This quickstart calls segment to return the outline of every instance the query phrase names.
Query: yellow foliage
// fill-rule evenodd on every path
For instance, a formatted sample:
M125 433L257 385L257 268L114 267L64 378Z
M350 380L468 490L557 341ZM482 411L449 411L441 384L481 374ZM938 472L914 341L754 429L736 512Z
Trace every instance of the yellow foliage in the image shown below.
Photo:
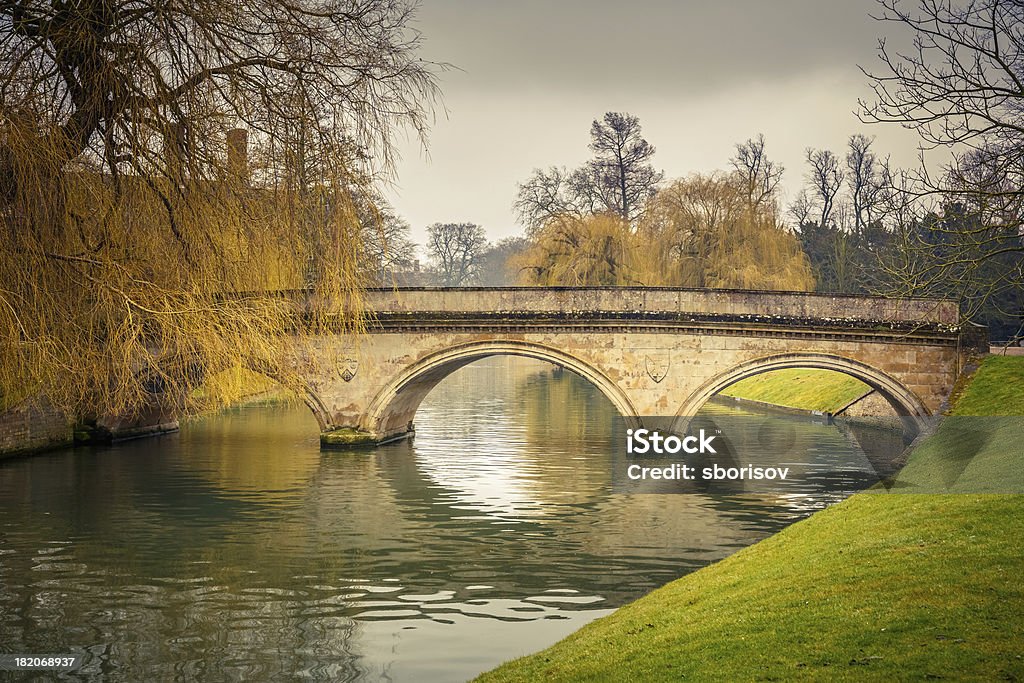
M235 365L247 365L287 383L294 337L299 315L314 325L329 322L325 311L300 307L302 298L274 296L280 290L310 287L324 300L350 302L349 311L360 309L362 232L352 201L353 186L341 173L301 195L283 186L255 186L215 170L205 177L110 176L83 162L70 171L56 167L57 154L42 147L39 136L10 122L0 126L0 142L15 150L15 193L0 223L6 237L0 244L0 402L6 407L29 395L43 394L69 414L79 416L123 414L160 401L177 411L225 402L239 386L217 382L201 393L194 392L207 374ZM357 328L360 321L332 317L329 324Z
M697 175L675 181L660 191L652 200L646 215L637 232L639 240L647 247L640 251L644 263L637 266L648 285L802 291L811 291L815 285L810 265L796 238L778 223L774 202L752 203L734 175L717 174Z
M802 291L812 291L815 283L810 265L796 238L778 223L773 201L750 202L733 175L711 174L677 180L658 192L648 205L643 221L635 229L616 215L596 214L584 217L556 215L530 233L531 246L514 261L522 284L544 286L593 286L604 285L702 287Z
M161 403L174 415L187 407L206 374L239 364L285 380L295 372L296 340L324 325L341 332L358 327L367 252L359 204L376 174L394 171L394 134L409 125L422 140L438 95L434 65L417 57L420 38L412 28L414 3L374 0L347 3L252 1L248 2L148 3L104 2L6 3L0 11L0 291L0 410L21 396L44 395L55 407L77 418L123 415ZM279 296L281 288L304 288L302 295Z
M581 218L567 215L557 215L548 220L532 233L530 247L522 254L514 257L514 266L518 271L521 284L542 286L577 286L632 285L640 284L633 269L635 258L636 241L627 223L614 214L597 214Z
M207 376L200 392L211 407L231 405L235 399L268 396L276 399L292 401L298 398L295 392L284 387L268 377L241 366L235 366ZM228 396L228 401L213 402Z

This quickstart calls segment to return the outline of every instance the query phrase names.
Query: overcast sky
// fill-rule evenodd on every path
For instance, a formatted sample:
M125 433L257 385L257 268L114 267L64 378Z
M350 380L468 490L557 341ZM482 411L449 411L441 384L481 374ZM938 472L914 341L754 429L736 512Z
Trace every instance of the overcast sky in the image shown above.
M578 165L587 159L590 123L608 111L624 111L639 117L645 138L658 149L652 161L669 179L726 167L736 144L763 132L769 157L785 166L784 189L791 198L804 181L804 149L825 147L842 154L847 137L859 131L876 137L875 151L907 166L916 158L916 137L895 125L862 125L854 114L858 98L871 96L860 66L875 68L878 37L895 34L895 26L870 19L878 9L872 0L637 0L615 4L600 0L422 0L415 25L423 35L422 57L457 67L440 75L445 111L439 111L430 135L428 156L411 140L403 144L397 182L388 195L399 213L412 224L414 240L423 243L427 224L471 221L483 225L491 239L522 233L511 209L517 186L537 168Z

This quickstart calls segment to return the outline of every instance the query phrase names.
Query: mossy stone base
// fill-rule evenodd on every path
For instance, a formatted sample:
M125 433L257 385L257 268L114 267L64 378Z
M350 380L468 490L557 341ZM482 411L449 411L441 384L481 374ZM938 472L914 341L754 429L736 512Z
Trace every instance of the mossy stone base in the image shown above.
M371 448L407 438L413 438L414 430L410 429L405 432L393 434L383 438L379 434L351 427L343 427L320 433L321 449L346 449Z
M377 446L380 442L379 437L373 433L348 427L321 432L320 439L321 447L329 449L366 448Z

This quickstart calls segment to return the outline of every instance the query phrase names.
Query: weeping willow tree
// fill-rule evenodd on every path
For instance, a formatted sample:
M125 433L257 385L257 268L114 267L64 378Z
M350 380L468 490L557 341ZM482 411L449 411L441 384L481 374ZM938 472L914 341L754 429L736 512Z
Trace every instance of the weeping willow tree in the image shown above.
M709 287L707 274L712 251L727 222L735 220L739 206L737 192L723 190L726 186L725 180L719 173L706 176L697 175L673 181L659 191L650 202L647 213L638 228L641 238L652 247L645 252L646 271L657 275L651 284L670 284L687 287Z
M815 285L810 264L795 236L784 228L780 220L778 190L784 169L768 158L764 137L760 135L736 145L730 171L692 176L674 181L657 193L640 229L643 241L653 247L644 251L648 264L646 270L661 276L655 284L675 284L698 287L810 291Z
M597 286L641 284L634 269L636 240L627 222L614 213L607 212L583 216L556 213L538 227L529 231L529 246L521 253L513 257L513 267L518 271L521 284L542 286Z
M416 57L420 38L409 26L415 8L402 0L282 0L163 2L144 0L21 1L0 6L0 318L0 390L5 408L28 395L45 395L56 406L75 416L125 413L157 399L186 408L206 373L233 366L252 366L287 382L293 350L283 334L338 323L337 302L348 301L340 325L357 329L365 231L358 218L372 182L392 168L394 130L408 125L423 136L437 93L434 68ZM267 291L308 288L305 296L268 296Z
M513 260L522 284L545 286L664 286L809 291L815 286L811 267L795 236L775 221L775 213L766 206L751 206L728 176L714 175L679 179L655 194L636 230L615 214L604 213L587 216L555 215L528 233L529 247Z
M716 173L708 175L696 175L677 180L660 190L652 200L645 219L638 228L638 239L647 247L637 252L641 258L635 269L645 274L645 284L697 287L805 291L813 290L814 278L809 263L796 238L779 223L776 204L771 196L760 192L756 195L749 190L752 186L740 173Z

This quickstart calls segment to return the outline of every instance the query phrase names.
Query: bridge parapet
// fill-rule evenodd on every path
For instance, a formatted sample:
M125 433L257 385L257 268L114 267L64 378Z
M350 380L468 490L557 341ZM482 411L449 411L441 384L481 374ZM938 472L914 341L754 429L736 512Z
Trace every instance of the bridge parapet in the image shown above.
M662 288L596 287L578 288L566 287L544 288L404 288L367 290L364 302L366 309L378 314L423 313L546 313L569 314L603 313L620 315L675 314L703 316L802 319L824 322L855 321L938 327L950 329L958 325L959 311L955 301L918 298L900 299L806 293Z

